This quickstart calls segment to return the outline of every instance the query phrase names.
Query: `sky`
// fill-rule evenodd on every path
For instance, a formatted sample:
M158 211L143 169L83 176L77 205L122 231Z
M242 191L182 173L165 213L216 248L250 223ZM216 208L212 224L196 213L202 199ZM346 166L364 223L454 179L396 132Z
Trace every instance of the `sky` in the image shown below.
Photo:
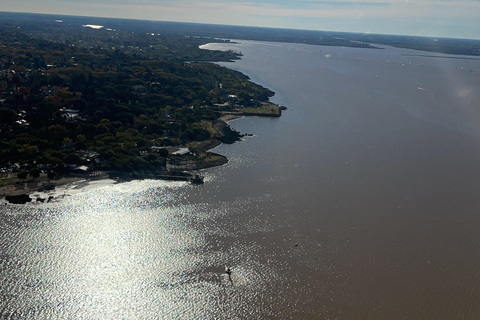
M409 35L480 39L480 0L262 0L256 1L248 0L89 0L1 0L0 11L44 13L104 17L221 24L316 30Z

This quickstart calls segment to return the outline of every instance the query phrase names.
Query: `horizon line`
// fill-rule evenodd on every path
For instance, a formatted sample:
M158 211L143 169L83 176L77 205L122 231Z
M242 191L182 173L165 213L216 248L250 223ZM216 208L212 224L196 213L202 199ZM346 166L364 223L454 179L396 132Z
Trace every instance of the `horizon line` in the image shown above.
M134 18L126 17L113 17L89 15L62 14L58 13L44 13L24 11L6 11L0 10L0 13L13 14L25 14L49 16L61 16L83 18L97 18L102 19L123 20L140 21L159 22L170 23L189 24L211 26L222 26L246 28L256 28L263 29L282 30L301 31L312 32L331 33L364 35L381 36L390 36L422 38L452 40L461 40L480 41L480 38L449 37L443 36L420 35L393 33L356 32L352 31L321 30L319 29L304 29L300 28L278 27L251 25L229 24L222 24L202 22L177 21Z

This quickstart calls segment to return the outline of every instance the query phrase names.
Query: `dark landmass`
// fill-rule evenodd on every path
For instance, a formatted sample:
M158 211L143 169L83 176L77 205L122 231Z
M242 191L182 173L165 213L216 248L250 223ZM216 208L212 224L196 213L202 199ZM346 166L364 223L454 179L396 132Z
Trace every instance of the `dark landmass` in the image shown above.
M0 21L0 170L0 188L4 194L20 194L26 189L35 191L63 177L92 179L106 172L111 176L126 178L150 177L183 179L185 175L178 171L197 170L226 163L227 158L207 151L219 144L236 142L243 136L229 127L221 118L225 114L238 116L246 114L246 110L258 110L258 115L263 115L268 104L268 113L281 112L280 108L268 101L274 92L251 82L244 74L206 61L230 61L239 58L240 53L204 50L199 49L200 45L214 41L228 41L194 36L177 36L170 34L139 33L110 28L95 29L76 22L71 24L43 15L6 15L10 18ZM1 188L18 184L19 188ZM133 24L135 30L142 27Z
M396 47L424 51L449 54L463 55L480 56L480 40L458 39L445 38L425 37L403 36L364 34L345 34L348 38L354 41L359 41Z
M209 39L213 42L222 39L235 39L297 43L332 46L338 46L368 48L376 48L375 44L399 47L432 52L476 56L480 55L480 40L442 38L438 37L423 37L392 35L353 33L339 32L252 27L187 23L104 18L32 14L0 12L0 21L3 25L23 29L33 35L39 35L47 28L58 28L60 23L74 31L80 25L86 25L90 24L101 25L108 28L137 35L154 35L167 36L175 38L184 37L194 40L203 39ZM51 35L51 41L65 41L68 39L59 39ZM46 25L43 29L36 28L39 23ZM54 22L61 19L62 23ZM197 59L203 59L200 54Z

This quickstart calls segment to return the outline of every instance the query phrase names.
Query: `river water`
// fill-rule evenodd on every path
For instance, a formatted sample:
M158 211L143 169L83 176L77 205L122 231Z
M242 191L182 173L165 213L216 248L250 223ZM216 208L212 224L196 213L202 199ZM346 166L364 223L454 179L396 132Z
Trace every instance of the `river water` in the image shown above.
M216 151L229 157L228 165L203 171L206 184L197 186L181 182L146 180L117 184L71 185L57 192L66 194L59 202L24 206L9 205L1 208L0 253L1 318L10 319L472 319L480 317L480 89L480 60L471 57L451 56L395 48L361 49L243 41L237 44L209 44L206 49L233 49L245 54L241 61L222 64L239 70L277 93L272 100L288 107L281 118L243 118L230 124L239 131L254 135L236 144L219 146ZM231 279L224 271L226 266L232 269Z

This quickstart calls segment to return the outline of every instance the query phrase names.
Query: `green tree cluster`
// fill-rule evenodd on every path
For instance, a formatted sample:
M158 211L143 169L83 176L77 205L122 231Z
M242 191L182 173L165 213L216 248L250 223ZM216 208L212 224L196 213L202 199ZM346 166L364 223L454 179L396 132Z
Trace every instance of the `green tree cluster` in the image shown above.
M199 50L198 46L204 41L196 38L154 37L124 33L123 46L118 45L108 32L90 33L83 30L78 35L64 31L63 38L69 40L62 44L28 36L20 31L0 27L0 165L4 166L19 162L24 170L18 174L23 177L25 172L33 178L37 178L40 172L37 167L40 163L51 177L62 176L67 170L67 165L87 165L92 169L126 171L157 170L165 166L167 154L151 148L211 139L213 135L211 128L220 115L220 110L213 104L226 101L230 95L238 96L240 101L246 104L253 100L266 102L273 92L253 83L243 74L214 64L194 61L231 59L239 56L234 52L223 53ZM82 155L86 149L97 152L100 156L93 162ZM74 41L88 45L68 45ZM93 38L96 44L101 46L92 46ZM116 48L112 49L112 40Z

